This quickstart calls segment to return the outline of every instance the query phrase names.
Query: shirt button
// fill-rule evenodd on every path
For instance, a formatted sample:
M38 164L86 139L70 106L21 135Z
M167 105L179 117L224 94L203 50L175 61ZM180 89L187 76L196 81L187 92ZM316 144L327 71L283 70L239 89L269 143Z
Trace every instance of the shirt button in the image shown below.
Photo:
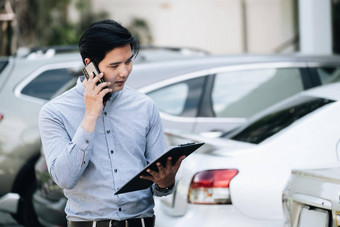
M122 208L117 209L120 211L122 211Z
M115 153L113 152L115 151L111 150L111 154Z
M110 130L109 130L106 131L108 135L110 132Z
M87 139L85 141L87 145L89 142L89 140Z
M107 116L107 112L104 112L104 115Z
M114 171L116 174L118 170L116 169L114 169Z

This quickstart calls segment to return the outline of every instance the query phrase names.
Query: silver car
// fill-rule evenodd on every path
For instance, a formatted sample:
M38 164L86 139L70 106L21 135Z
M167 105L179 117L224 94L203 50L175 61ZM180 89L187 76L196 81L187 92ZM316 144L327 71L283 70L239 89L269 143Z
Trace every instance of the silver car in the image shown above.
M174 57L170 62L162 53L155 61L146 61L142 64L136 64L127 84L132 87L148 95L154 100L160 111L164 127L185 130L189 132L200 133L206 136L217 136L236 127L250 116L271 105L302 90L321 85L338 81L340 70L340 58L335 56L209 56L198 54L187 56L178 53L177 61ZM60 189L50 180L43 155L39 160L41 146L38 128L38 114L41 107L44 103L73 86L82 66L79 53L68 54L46 55L35 58L10 59L4 63L5 66L0 75L0 111L2 118L0 125L0 198L0 209L9 211L28 226L37 226L38 220L34 217L37 212L40 222L65 225L65 216L63 212L65 200ZM38 182L38 189L34 195L34 210L31 198L35 190L36 185L34 165Z
M285 227L297 227L318 226L333 227L340 226L340 168L339 163L329 163L329 164L309 169L296 169L292 170L290 177L283 192L282 199L285 223L284 224Z
M80 70L83 66L80 55L75 47L59 48L53 48L39 49L17 57L0 58L0 154L0 210L9 211L18 221L26 226L37 226L38 222L32 205L31 198L36 186L34 166L40 155L41 143L38 128L38 114L42 105L52 98L71 87L75 84L77 78L80 74ZM172 59L181 59L191 57L197 57L208 54L198 50L185 49L142 47L141 52L135 60L136 64L152 62L160 62Z

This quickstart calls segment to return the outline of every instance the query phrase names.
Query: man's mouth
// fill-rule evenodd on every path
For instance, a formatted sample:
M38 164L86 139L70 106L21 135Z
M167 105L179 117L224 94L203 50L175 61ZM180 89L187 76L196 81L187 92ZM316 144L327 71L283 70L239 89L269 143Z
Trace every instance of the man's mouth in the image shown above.
M119 86L120 86L124 85L125 81L116 81L115 83Z

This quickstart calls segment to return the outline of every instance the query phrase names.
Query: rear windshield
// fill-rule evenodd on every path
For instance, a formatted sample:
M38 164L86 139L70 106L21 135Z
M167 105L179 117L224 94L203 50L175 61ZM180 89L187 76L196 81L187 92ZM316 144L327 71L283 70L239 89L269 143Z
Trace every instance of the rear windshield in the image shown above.
M234 133L228 135L227 137L233 140L250 143L257 144L272 136L293 123L298 120L321 107L330 103L335 102L327 99L304 96L298 96L297 98L286 104L277 108L269 113L251 122L245 127L238 130Z
M8 60L6 60L0 59L0 75L1 73L4 69L8 63Z

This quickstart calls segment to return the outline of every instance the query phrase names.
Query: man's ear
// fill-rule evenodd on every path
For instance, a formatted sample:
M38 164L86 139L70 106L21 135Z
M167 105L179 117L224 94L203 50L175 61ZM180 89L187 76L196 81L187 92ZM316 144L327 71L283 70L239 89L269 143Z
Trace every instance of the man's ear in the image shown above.
M87 58L85 58L84 61L86 65L91 62L91 59Z

